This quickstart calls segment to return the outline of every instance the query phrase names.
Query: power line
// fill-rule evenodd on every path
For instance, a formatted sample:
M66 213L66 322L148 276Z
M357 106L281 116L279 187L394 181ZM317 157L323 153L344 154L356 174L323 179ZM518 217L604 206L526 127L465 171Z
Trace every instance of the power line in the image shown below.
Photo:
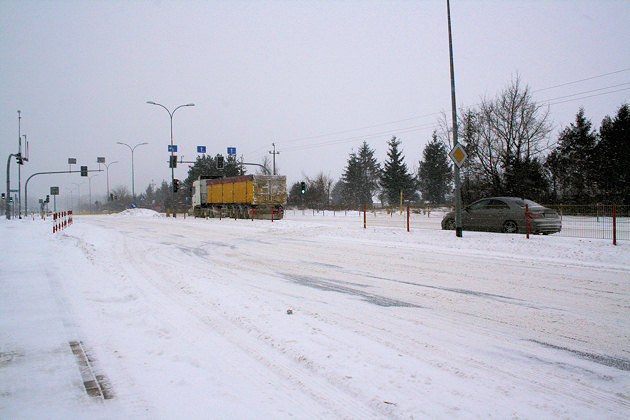
M622 86L625 86L630 84L630 82L625 82L627 83L623 83L606 87L577 93L558 97L545 100L541 101L544 102L549 102L557 100L586 94L614 88ZM621 90L617 90L610 92L603 93L601 94L611 93L623 90L626 90L624 89L619 89Z
M427 128L436 127L436 123L400 128L393 128L390 130L376 133L366 134L340 139L336 139L310 144L285 147L285 151L293 151L304 150L336 144L352 142L357 140L373 138L387 134L402 134L416 131L420 131ZM385 126L432 116L440 115L439 111L426 114L376 124L357 128L344 130L317 135L295 138L283 141L283 143L297 143L309 140L317 139ZM553 105L600 96L627 90L627 88L580 97L557 102L553 102L558 100L600 91L630 84L629 82L620 84L558 97L548 99L540 102ZM531 91L532 93L544 91L579 83L621 73L630 71L630 67L564 83ZM472 105L466 106L463 108L469 108L481 105L478 103ZM259 149L245 154L254 154L263 149Z
M553 86L539 89L532 91L533 93L535 92L539 92L569 85L599 78L607 76L624 72L630 71L630 68L626 68L624 69L623 69L590 77L574 81L568 82Z
M570 102L589 98L605 95L622 91L630 90L630 88L623 88L625 89L620 89L608 92L581 97L558 102L550 103L547 105L553 105Z

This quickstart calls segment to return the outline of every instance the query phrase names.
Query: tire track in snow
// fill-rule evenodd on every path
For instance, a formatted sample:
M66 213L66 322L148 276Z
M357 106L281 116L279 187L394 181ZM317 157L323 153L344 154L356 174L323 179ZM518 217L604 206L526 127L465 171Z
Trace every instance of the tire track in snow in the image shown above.
M153 293L143 293L142 300L153 301L155 307L161 307L165 313L178 313L175 319L186 319L182 326L160 318L155 321L171 324L169 330L187 331L189 336L198 335L201 330L206 334L217 335L257 362L259 366L257 376L268 377L270 373L282 379L285 389L280 388L276 391L286 399L291 399L296 387L319 405L321 413L338 417L378 418L389 413L387 409L376 409L367 405L339 383L335 383L328 378L319 376L318 372L311 369L305 361L280 351L254 335L230 315L221 313L221 308L211 301L197 302L181 290L187 286L186 280L173 273L169 262L152 256L153 252L138 252L138 243L123 237L121 242L111 248L117 249L117 259L121 261L120 268L128 262L130 267L120 271L125 277L146 279L145 284L160 291L160 299ZM228 367L233 363L232 357L227 357L220 362ZM203 254L203 252L189 253L185 248L182 252L190 257ZM304 400L294 400L296 406L304 405ZM153 242L156 238L144 238ZM164 255L158 249L156 255Z

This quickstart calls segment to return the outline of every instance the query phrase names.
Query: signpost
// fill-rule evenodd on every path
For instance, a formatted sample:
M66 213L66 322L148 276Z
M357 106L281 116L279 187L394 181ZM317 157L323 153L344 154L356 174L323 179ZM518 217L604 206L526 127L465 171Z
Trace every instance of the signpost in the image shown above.
M168 152L171 152L176 153L177 151L177 145L168 145Z
M227 152L228 156L235 155L236 155L236 147L227 147Z
M53 197L53 211L56 212L56 196L59 195L59 187L57 186L51 186L50 189L50 195L54 196Z
M206 152L206 146L197 146L197 153L201 153L205 154Z
M462 147L461 143L459 143L455 145L455 147L449 152L449 156L457 166L459 168L461 168L465 161L466 161L467 157L464 147Z

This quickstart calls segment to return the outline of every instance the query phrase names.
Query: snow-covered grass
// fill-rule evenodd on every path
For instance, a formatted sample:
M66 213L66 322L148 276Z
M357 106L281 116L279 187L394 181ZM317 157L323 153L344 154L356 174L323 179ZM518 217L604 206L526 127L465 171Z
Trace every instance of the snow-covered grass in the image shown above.
M283 221L164 218L154 212L135 209L115 215L76 216L71 227L53 235L49 220L0 220L2 251L0 258L0 418L473 418L627 418L630 408L630 244L622 241L616 248L607 240L497 234L465 231L463 239L439 228L440 215L417 215L417 222L439 226L405 230L402 215L372 216L364 230L362 215L338 214L321 217L289 211ZM107 399L88 396L82 383L91 376L103 385ZM69 342L81 342L91 369L82 372Z

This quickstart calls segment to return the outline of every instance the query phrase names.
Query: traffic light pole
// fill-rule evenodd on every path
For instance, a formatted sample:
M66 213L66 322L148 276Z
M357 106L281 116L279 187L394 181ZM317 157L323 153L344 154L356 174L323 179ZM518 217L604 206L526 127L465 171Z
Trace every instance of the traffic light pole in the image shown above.
M11 194L10 187L10 167L11 157L15 156L16 158L19 154L9 154L8 160L7 163L7 190L6 194L5 211L6 216L7 220L11 220L10 203L10 192Z
M83 172L81 170L77 170L73 171L71 170L67 170L69 171L52 171L35 173L28 178L25 184L25 215L27 214L28 196L28 182L34 177L38 175L51 174L58 174L75 173L79 173ZM99 170L88 170L88 174L90 172L100 172L104 171L101 169L97 169Z

